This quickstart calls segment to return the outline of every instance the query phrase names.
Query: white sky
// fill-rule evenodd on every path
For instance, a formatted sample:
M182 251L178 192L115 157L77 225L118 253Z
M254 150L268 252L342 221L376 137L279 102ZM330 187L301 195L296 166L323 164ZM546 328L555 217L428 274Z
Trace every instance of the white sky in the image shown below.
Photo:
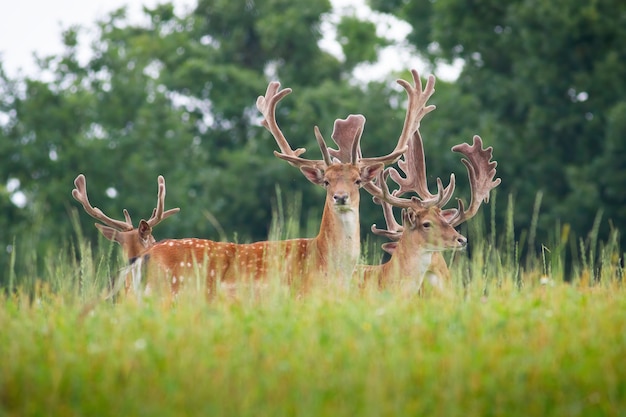
M103 18L112 11L127 4L129 16L134 22L140 22L143 16L141 11L143 5L151 7L164 1L154 0L24 0L12 1L10 7L7 0L3 0L4 5L0 14L0 58L10 77L18 75L34 75L36 69L33 56L35 51L40 57L62 53L61 32L72 25L81 25L86 32L81 32L79 40L81 45L88 46L88 30L94 28L96 20ZM406 49L389 48L381 52L380 57L381 64L360 69L357 73L358 78L381 78L390 70L397 70L413 68L424 69L419 60ZM380 34L402 40L409 30L408 25L377 16ZM365 16L371 13L364 5L364 0L332 0L336 10L356 10L359 16ZM191 9L197 0L173 0L178 14ZM324 42L324 47L332 51L337 49L332 42ZM449 78L445 70L437 74L440 78Z
M142 14L142 5L153 6L160 2L156 0L23 0L15 1L3 0L3 6L0 15L0 52L4 68L10 76L15 76L19 69L32 76L35 69L33 52L37 52L39 56L43 56L60 53L62 49L61 35L63 30L73 25L79 25L89 28L94 28L96 20L103 18L117 8L128 5L129 15L135 21L140 21ZM177 12L182 11L194 4L195 0L174 0Z

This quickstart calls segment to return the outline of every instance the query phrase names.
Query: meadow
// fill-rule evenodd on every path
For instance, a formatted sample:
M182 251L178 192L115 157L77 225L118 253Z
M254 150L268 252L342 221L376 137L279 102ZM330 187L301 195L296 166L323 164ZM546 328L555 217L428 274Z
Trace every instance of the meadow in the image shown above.
M0 298L0 416L136 415L141 416L218 415L245 416L620 416L626 409L626 296L622 283L621 253L613 240L604 243L591 239L579 240L570 270L564 256L568 241L562 233L536 257L520 260L522 242L506 231L501 239L481 233L478 225L467 232L473 245L470 253L455 253L451 262L453 278L444 293L407 294L399 287L382 291L355 283L348 288L330 283L318 286L303 298L276 284L257 294L243 288L235 297L220 294L210 303L192 283L184 289L173 304L151 297L104 300L109 278L118 268L117 247L110 246L102 253L92 251L89 244L78 238L72 257L63 252L47 255L45 273L39 276L11 274L9 287Z

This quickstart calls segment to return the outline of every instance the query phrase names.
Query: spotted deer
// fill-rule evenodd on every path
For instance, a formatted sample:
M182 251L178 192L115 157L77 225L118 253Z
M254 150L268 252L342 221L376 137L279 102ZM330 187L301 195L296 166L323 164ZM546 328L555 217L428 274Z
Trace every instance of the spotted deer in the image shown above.
M467 210L462 200L458 199L458 209L442 209L452 197L455 187L455 176L451 173L449 185L444 188L441 179L437 179L438 193L432 194L428 191L422 139L418 129L409 144L409 148L398 165L404 177L394 168L389 168L379 175L377 182L368 184L365 189L374 196L374 201L382 206L387 229L379 229L373 224L371 232L393 240L382 245L383 249L392 255L390 260L382 265L370 266L360 266L356 272L366 281L375 282L382 288L393 282L407 280L414 290L419 291L425 279L437 288L442 288L444 280L449 279L449 271L441 252L448 250L464 249L468 240L454 229L475 215L483 201L488 202L490 191L502 182L499 178L494 180L497 162L492 161L492 148L483 149L482 139L478 136L474 136L472 145L465 143L453 146L452 151L462 153L467 159L461 159L467 170L471 191L471 201ZM402 224L397 223L393 213L393 207L401 208ZM386 181L388 176L400 187L390 193ZM411 197L401 197L410 193Z
M95 223L95 225L98 229L108 240L116 242L121 245L125 258L130 261L134 260L141 253L151 246L155 244L155 239L152 234L152 228L168 217L179 212L181 208L175 208L164 211L164 204L166 192L165 180L162 175L158 177L158 191L157 206L153 210L151 217L147 220L141 219L136 229L133 225L132 220L130 215L126 209L123 210L125 221L116 220L106 215L98 208L91 205L88 198L86 184L86 179L83 174L79 174L74 181L75 188L72 191L73 198L81 204L87 214L105 224Z
M277 157L298 168L309 181L326 189L326 197L319 231L316 237L239 244L201 239L166 240L158 243L147 250L134 270L135 282L141 281L141 263L146 263L149 277L156 272L165 273L175 294L181 282L198 270L200 266L206 279L208 292L215 291L215 282L234 283L243 277L254 281L267 280L268 276L278 275L290 285L295 281L305 289L313 282L321 279L349 281L360 255L359 206L359 189L370 182L384 169L384 165L394 163L406 151L411 133L419 127L420 120L435 107L425 104L434 91L434 77L430 76L424 90L417 72L412 70L414 85L404 80L397 80L408 93L408 105L403 128L394 150L387 155L373 158L363 158L360 149L360 141L365 121L363 115L351 115L345 119L336 119L331 137L337 145L337 149L329 149L317 125L313 130L323 159L311 160L302 158L305 148L292 149L275 119L277 103L292 91L288 88L281 90L279 82L270 82L265 95L257 99L257 107L264 117L262 124L274 137L280 150L274 152Z

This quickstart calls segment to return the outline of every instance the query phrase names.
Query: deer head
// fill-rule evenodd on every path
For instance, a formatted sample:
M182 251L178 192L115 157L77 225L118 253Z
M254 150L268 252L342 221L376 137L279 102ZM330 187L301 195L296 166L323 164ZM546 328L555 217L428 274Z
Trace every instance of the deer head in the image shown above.
M117 242L121 245L127 259L132 259L138 256L142 252L154 244L155 240L152 234L152 228L168 217L180 211L180 209L176 208L164 211L164 203L166 191L165 181L162 176L158 176L158 193L157 206L153 211L151 217L147 220L141 219L137 228L134 228L130 215L126 209L123 210L125 221L121 221L113 219L105 215L99 208L91 206L87 194L85 175L79 174L74 181L75 189L72 190L72 195L76 201L82 204L83 208L90 216L105 224L95 223L95 225L102 234L109 240Z
M448 221L455 213L443 211L441 207L446 204L450 197L442 198L438 195L434 196L428 200L413 196L409 198L400 198L395 191L391 194L386 183L390 169L380 175L376 185L368 187L367 191L378 196L374 198L375 202L383 207L383 212L388 229L377 229L376 224L372 226L372 233L390 238L392 242L384 243L382 249L389 253L394 253L402 240L404 249L411 248L409 252L429 252L462 249L467 245L467 239L456 231ZM393 206L401 208L402 225L397 222L393 213ZM449 184L447 190L452 189Z
M378 229L374 224L372 228L373 233L387 237L394 241L383 245L383 249L390 253L394 252L400 239L413 239L415 247L430 251L463 248L466 244L466 239L453 229L475 215L482 201L487 202L491 190L501 183L499 178L494 181L496 162L490 160L492 156L492 148L482 149L482 139L478 136L474 136L472 146L465 144L456 145L451 149L468 157L462 160L467 169L471 188L471 202L467 211L462 200L458 199L458 209L442 209L449 201L455 189L455 176L451 173L449 185L444 188L441 179L437 178L438 193L430 194L427 185L423 143L419 130L416 130L403 160L398 163L399 168L405 174L404 178L395 168L390 168L380 175L377 184L370 184L366 188L374 197L374 201L382 206L388 229ZM402 226L395 219L392 207L402 208ZM386 181L388 175L400 187L390 193ZM400 197L408 193L417 194L407 198Z
M280 90L280 82L271 82L268 86L265 96L260 96L257 100L257 107L264 117L262 124L271 132L280 148L280 152L273 152L276 156L299 168L308 180L315 184L323 186L327 189L327 204L343 211L348 204L353 208L358 207L359 199L358 188L371 182L384 167L384 164L391 164L398 160L406 149L411 133L419 127L421 119L436 107L432 105L426 106L426 102L434 92L435 77L431 75L424 90L417 70L412 70L413 85L404 80L397 81L408 93L408 106L403 129L394 150L388 155L372 158L363 158L360 149L360 141L366 117L359 115L350 115L345 119L336 119L331 137L338 147L337 149L328 148L318 127L314 126L314 133L322 154L322 160L308 160L299 156L305 152L305 148L292 149L278 125L275 115L277 103L293 91L288 88Z

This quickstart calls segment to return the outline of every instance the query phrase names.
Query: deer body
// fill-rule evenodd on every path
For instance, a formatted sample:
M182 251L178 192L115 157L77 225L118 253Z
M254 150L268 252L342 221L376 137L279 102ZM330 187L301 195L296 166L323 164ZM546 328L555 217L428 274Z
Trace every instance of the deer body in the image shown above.
M318 168L302 167L302 172L311 182L326 187L327 193L318 236L312 239L304 239L300 240L305 251L304 255L312 268L319 268L328 277L336 277L349 278L357 264L360 254L360 224L359 215L360 195L359 191L361 184L370 182L383 168L383 164L377 164L360 168L353 164L343 163L329 166L322 173Z
M197 274L205 282L208 293L212 294L218 283L263 282L273 277L279 279L282 283L291 284L298 278L301 285L308 285L311 276L322 272L308 267L312 265L318 266L307 256L313 246L314 239L295 239L280 241L263 241L246 244L239 244L201 239L182 239L180 240L165 240L156 244L142 256L142 260L147 266L148 276L153 277L165 272L166 283L170 283L172 293L177 293L181 284L186 280L193 279Z
M179 208L170 209L165 212L164 208L166 191L165 180L162 176L158 176L158 192L157 205L153 210L151 217L147 220L141 219L137 228L134 227L130 214L126 209L123 210L125 221L116 220L106 215L98 208L91 205L87 194L86 179L83 174L79 174L74 181L75 187L72 191L72 195L83 207L90 216L105 224L95 223L96 228L109 240L118 243L121 247L125 258L132 264L145 251L157 242L152 234L153 227L157 225L166 218L179 212ZM128 274L123 279L118 279L117 284L113 277L110 282L111 292L110 296L115 295L121 288L122 281L127 289L131 286Z
M360 168L352 164L335 164L322 171L314 167L305 167L302 172L313 182L327 188L327 194L319 234L314 238L304 238L279 241L264 241L246 244L239 244L200 239L174 239L158 242L142 254L143 261L154 274L158 270L164 272L171 281L172 291L176 293L181 282L201 269L205 275L207 287L210 292L217 282L236 282L243 279L266 280L272 273L291 284L297 278L306 287L312 279L350 277L357 263L360 252L359 209L359 192L360 184L371 181L382 168L382 164Z

